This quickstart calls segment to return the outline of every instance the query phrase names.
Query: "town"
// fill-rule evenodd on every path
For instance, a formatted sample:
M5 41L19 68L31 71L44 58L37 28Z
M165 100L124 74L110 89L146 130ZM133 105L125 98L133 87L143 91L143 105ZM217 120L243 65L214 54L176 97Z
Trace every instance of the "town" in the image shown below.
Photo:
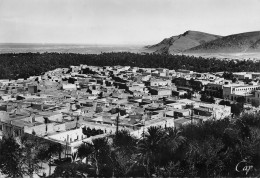
M175 71L164 68L145 68L125 66L106 66L102 67L83 65L66 68L58 68L38 76L32 76L26 79L10 80L0 79L0 139L6 136L12 136L18 138L26 134L33 135L64 146L63 155L71 159L78 160L75 154L82 143L90 143L95 139L109 136L121 130L127 130L132 135L139 139L152 126L164 128L171 127L177 129L185 125L200 123L210 120L221 120L227 118L231 120L242 112L241 106L245 112L257 113L260 102L260 73L248 72L241 72L233 73L233 79L224 79L224 72L212 73L200 73L193 71L181 69Z

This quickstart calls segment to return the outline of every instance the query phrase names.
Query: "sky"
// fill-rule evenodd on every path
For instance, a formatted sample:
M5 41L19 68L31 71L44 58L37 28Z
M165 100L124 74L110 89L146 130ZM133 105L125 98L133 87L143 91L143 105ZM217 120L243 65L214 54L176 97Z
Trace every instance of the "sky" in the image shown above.
M227 35L251 31L260 31L260 0L0 0L0 43L69 43L92 44L153 44L158 42L167 37L181 34L188 30L200 31L220 35Z

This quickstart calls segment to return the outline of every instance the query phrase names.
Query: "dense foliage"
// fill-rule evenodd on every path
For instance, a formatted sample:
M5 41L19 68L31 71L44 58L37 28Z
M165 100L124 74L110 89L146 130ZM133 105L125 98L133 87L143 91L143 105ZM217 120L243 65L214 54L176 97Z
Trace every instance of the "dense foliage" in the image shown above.
M260 72L260 61L256 62L243 60L240 61L236 60L221 60L213 58L207 59L200 57L186 56L182 55L140 54L131 53L125 52L120 53L113 53L91 54L57 53L17 53L0 54L0 79L9 79L26 78L35 75L39 75L47 71L55 69L61 67L68 67L71 65L78 65L83 64L101 66L111 66L120 65L125 66L148 67L152 67L156 68L160 67L172 69L185 69L192 70L198 72L211 72L226 71L230 72L235 71L237 72L242 71L256 71Z
M177 130L173 128L150 127L139 140L132 136L128 131L122 130L118 132L118 134L103 138L96 139L89 143L82 144L78 149L78 158L86 160L85 162L78 162L64 163L59 164L51 177L87 177L85 176L100 177L180 177L229 177L240 176L259 177L260 173L260 113L252 114L245 113L232 119L226 119L201 123L186 125ZM5 138L0 141L0 168L1 172L10 177L21 177L21 175L31 175L38 172L40 162L45 161L49 161L52 154L56 154L61 151L58 145L53 145L42 140L32 137L24 137L18 145L13 138Z
M37 174L42 169L41 165L42 161L47 163L51 161L52 156L61 154L62 149L61 145L57 143L49 141L45 139L33 136L34 135L25 134L22 138L15 138L12 136L4 136L2 140L0 140L0 171L5 175L9 177L22 177L26 175L32 177L33 177L33 174Z
M19 144L13 138L11 139L5 137L1 140L0 145L0 168L1 172L9 177L22 177L22 168L21 163L22 151L20 148Z
M87 164L97 171L95 175L90 170L89 175L94 176L109 176L124 177L128 176L133 177L137 176L140 177L193 177L232 177L237 176L242 177L246 176L255 177L260 176L260 114L246 114L246 113L232 120L227 119L215 121L207 121L203 123L187 125L182 127L178 130L171 128L150 127L144 134L142 138L138 139L133 137L126 131L122 131L108 139L102 138L94 140L92 144L84 144L79 147L78 154L80 158L87 158ZM57 169L61 170L62 166L58 166Z

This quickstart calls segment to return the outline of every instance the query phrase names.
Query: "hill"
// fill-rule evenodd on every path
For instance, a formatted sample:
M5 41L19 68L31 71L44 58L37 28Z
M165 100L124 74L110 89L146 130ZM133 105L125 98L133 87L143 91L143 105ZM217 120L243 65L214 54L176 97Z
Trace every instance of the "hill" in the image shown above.
M221 36L210 34L202 32L194 31L186 31L186 32L182 34L177 36L173 36L169 38L166 38L159 43L154 45L149 46L145 46L148 51L159 53L170 53L172 54L181 53L186 50L203 44L211 41L214 40L221 38Z
M208 42L184 51L184 53L192 53L196 54L197 53L225 53L251 53L260 52L260 31L256 31L252 32L249 32L237 34L235 34L227 36L211 41Z

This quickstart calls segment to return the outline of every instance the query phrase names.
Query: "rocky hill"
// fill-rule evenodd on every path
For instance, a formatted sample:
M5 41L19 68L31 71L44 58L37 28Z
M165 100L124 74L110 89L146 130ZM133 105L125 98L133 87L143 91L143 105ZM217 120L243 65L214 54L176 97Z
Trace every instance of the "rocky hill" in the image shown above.
M162 53L172 53L170 54L182 53L182 52L194 47L204 44L213 40L215 40L221 38L221 36L210 34L202 32L194 31L186 31L186 32L182 34L177 36L173 36L169 38L166 38L159 43L154 45L144 47L149 51L151 52Z
M211 41L208 42L192 48L185 50L184 53L249 53L260 52L260 31L254 31L256 32L251 32L236 34L231 35L227 36Z

